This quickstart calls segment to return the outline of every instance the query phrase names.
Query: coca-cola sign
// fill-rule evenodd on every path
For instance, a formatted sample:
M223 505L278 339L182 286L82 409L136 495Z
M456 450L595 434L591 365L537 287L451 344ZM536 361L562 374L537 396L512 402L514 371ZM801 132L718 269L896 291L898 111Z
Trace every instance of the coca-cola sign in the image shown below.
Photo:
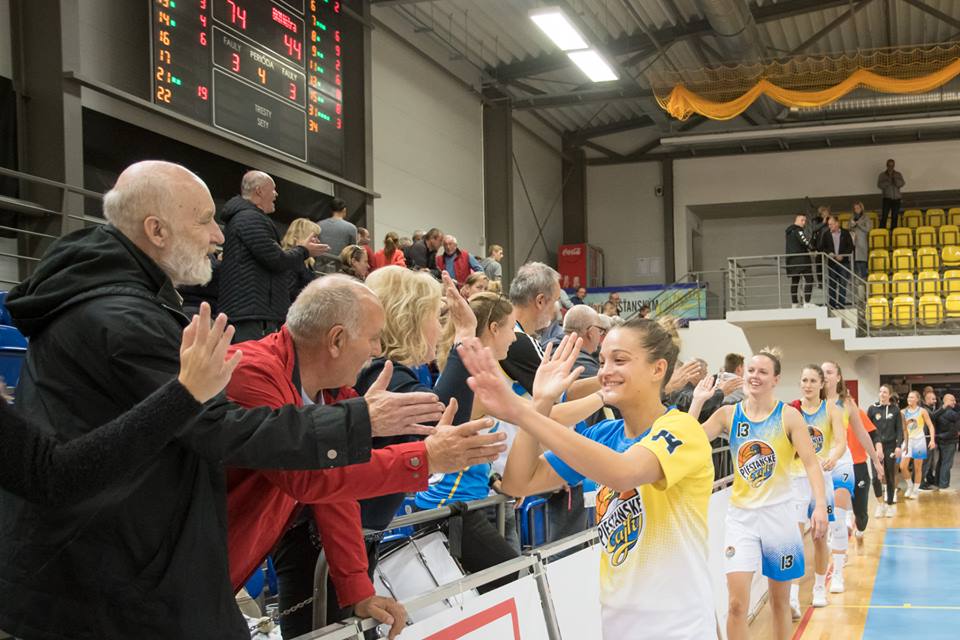
M582 246L575 246L573 247L564 247L561 252L561 256L565 257L574 256L578 256L582 255Z

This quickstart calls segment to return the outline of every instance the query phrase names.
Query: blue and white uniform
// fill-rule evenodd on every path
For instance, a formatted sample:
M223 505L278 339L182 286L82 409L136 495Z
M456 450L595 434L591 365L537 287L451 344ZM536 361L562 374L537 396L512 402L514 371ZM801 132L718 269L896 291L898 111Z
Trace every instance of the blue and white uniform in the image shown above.
M834 467L831 474L833 483L834 491L841 489L846 489L852 498L855 490L855 477L853 465L853 460L849 448L845 448L844 454ZM842 399L837 399L836 404L843 412L843 425L846 430L850 430L850 415Z
M835 438L826 400L821 402L817 410L808 414L801 406L800 413L807 425L815 453L821 463L829 458ZM792 484L795 496L795 505L797 523L806 523L811 516L815 507L815 501L805 467L799 457L795 455L791 469ZM829 522L835 520L834 507L834 493L831 471L821 470L824 481L828 518Z
M924 432L925 420L924 412L921 407L917 407L914 411L908 408L904 410L904 420L907 430L907 440L905 450L903 454L903 458L911 458L915 460L925 460L927 457L927 444Z

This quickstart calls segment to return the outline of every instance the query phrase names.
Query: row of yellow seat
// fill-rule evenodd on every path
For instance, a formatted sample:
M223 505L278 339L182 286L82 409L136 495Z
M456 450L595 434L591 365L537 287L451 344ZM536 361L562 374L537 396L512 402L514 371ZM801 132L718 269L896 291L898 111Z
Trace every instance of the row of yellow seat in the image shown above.
M872 229L869 233L869 249L874 250L921 247L960 245L960 227L953 225L943 225L938 229L931 226L923 226L916 228L899 227L892 230L884 229Z
M960 266L960 245L948 245L939 250L933 247L921 247L916 250L905 248L895 249L891 252L880 249L870 251L868 257L868 272L873 273L885 273L901 271L926 271L937 270L942 267L948 269Z
M899 222L900 226L913 229L925 226L938 228L946 224L960 226L960 207L952 207L945 211L943 208L930 208L925 211L918 209L907 209L902 212ZM852 217L852 212L839 212L837 216L842 228L848 228L848 224ZM875 230L879 225L879 213L870 210L867 214L872 222L872 226Z
M919 272L915 278L912 271L896 271L891 278L884 273L874 273L867 276L867 297L883 297L907 295L912 297L917 292L921 295L960 294L960 270L949 270L942 275L937 271L930 270Z
M938 295L921 295L918 302L913 296L903 295L895 297L891 303L886 297L872 297L867 300L866 319L872 329L882 329L891 325L898 328L908 328L918 325L924 327L938 327L946 320L960 320L960 294L953 293L942 298Z

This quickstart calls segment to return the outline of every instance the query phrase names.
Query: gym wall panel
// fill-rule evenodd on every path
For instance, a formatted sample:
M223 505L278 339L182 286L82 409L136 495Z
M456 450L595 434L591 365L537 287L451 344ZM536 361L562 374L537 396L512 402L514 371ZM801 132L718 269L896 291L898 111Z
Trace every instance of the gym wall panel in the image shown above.
M513 266L514 271L527 260L541 261L555 267L558 247L562 241L562 204L561 199L562 175L559 137L543 142L522 127L514 125L512 135L515 160L513 168L513 212L514 256L506 256ZM503 237L487 237L487 244L502 244ZM543 227L543 240L538 236L538 224ZM553 149L549 148L545 142L553 142Z
M407 237L415 230L436 226L456 236L461 246L473 253L482 254L483 220L482 124L479 98L389 34L375 29L372 36L373 188L383 196L374 203L373 243L379 248L388 230Z
M604 251L605 265L605 285L610 286L664 283L663 261L664 257L663 200L654 192L662 180L660 163L649 162L635 164L587 167L587 235L589 243L599 247ZM659 272L643 273L638 258L659 258Z
M778 254L784 250L784 231L793 220L793 215L785 214L756 217L714 219L704 219L700 225L702 237L702 261L704 270L726 269L727 258L733 256L750 256Z
M904 192L907 196L912 191L937 191L957 188L957 165L960 160L960 149L954 141L929 142L758 154L675 160L675 210L676 266L678 274L691 270L692 258L688 242L689 228L685 212L689 206L709 204L770 201L810 196L813 200L822 197L877 193L876 180L887 158L894 158L906 181ZM757 247L750 255L780 252L782 241L771 247ZM789 212L785 212L782 227L786 227L790 221ZM704 245L709 244L710 238L704 235Z
M0 76L12 79L13 71L11 41L10 0L0 0Z

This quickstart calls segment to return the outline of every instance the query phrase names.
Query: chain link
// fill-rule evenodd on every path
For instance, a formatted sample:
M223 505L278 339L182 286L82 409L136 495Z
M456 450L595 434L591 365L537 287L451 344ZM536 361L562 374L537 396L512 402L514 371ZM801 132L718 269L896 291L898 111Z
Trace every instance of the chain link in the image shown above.
M306 599L292 606L285 610L274 615L273 621L277 623L280 619L298 611L314 601L314 597L311 596Z

